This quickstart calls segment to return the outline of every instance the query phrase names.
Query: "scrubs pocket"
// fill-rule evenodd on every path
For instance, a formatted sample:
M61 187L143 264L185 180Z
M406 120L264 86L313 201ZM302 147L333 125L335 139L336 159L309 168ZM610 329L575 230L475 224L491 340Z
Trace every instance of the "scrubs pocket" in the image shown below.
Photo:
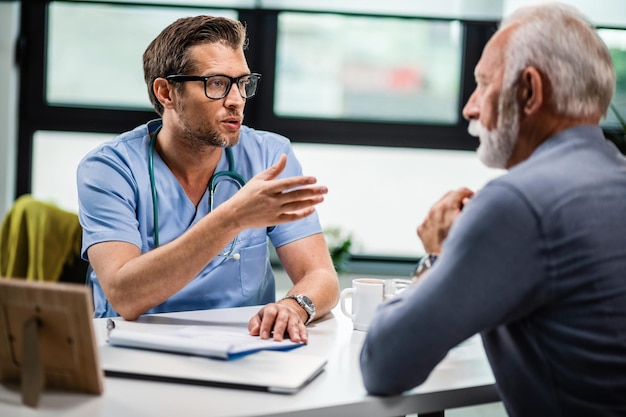
M247 297L258 299L264 298L263 295L267 286L266 278L269 261L268 246L267 241L264 240L262 243L251 246L242 247L237 249L240 254L240 275L242 294Z

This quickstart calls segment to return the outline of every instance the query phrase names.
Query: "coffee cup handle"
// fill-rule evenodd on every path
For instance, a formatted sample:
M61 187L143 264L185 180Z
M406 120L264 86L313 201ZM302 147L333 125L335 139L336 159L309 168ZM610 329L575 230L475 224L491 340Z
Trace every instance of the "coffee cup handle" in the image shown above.
M352 319L354 319L354 315L355 314L348 312L345 304L345 300L347 295L353 293L354 289L352 288L347 288L343 290L342 291L340 295L340 304L341 310L343 314Z

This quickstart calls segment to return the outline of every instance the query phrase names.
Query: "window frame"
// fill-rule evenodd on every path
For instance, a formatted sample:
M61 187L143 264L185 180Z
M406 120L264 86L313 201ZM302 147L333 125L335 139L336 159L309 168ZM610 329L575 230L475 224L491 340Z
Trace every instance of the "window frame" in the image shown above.
M259 17L264 23L258 27L262 29L261 34L250 33L250 49L255 51L262 50L265 54L258 60L251 59L249 65L260 64L260 72L264 75L261 93L255 103L248 104L254 111L254 119L247 116L250 124L258 128L278 132L297 142L376 146L438 149L475 150L478 145L478 140L467 133L467 123L463 119L461 112L464 105L469 98L475 86L473 71L484 46L497 28L497 22L482 22L459 20L463 31L461 66L460 95L457 108L458 122L453 124L402 123L394 122L339 120L316 118L282 117L273 114L278 13L291 10L262 10ZM447 20L425 17L415 17L345 13L332 13L340 15L428 20ZM298 10L298 13L322 14L325 12L314 12ZM243 21L246 17L246 12L242 10L240 16Z
M462 119L461 110L474 88L473 69L480 56L480 52L497 27L497 22L461 21L464 41L462 45L461 92L458 110L458 123L449 125L339 120L308 118L280 117L273 114L275 64L278 14L290 10L252 9L235 9L239 14L239 18L246 23L251 44L246 52L250 68L263 74L263 79L259 94L246 105L246 124L259 129L274 131L288 137L294 142L320 143L396 147L468 150L474 150L479 142L466 133L466 122ZM40 130L114 133L129 130L158 116L153 111L143 110L64 106L47 104L45 100L47 6L52 0L35 0L22 3L22 25L18 48L18 60L21 74L18 137L18 155L16 192L17 196L31 192L32 144L34 132ZM395 16L346 13L332 13L387 18ZM430 18L396 16L400 18L434 20ZM318 14L326 12L303 11L296 12ZM117 7L125 3L114 2ZM160 6L143 4L139 6Z
M250 43L246 55L250 69L264 75L259 93L246 104L246 124L258 129L273 131L284 135L294 142L458 150L474 151L479 141L468 135L466 130L467 124L461 116L462 107L472 93L475 85L473 71L484 46L497 28L497 22L460 20L463 39L462 46L460 92L457 123L446 125L415 123L356 121L287 117L276 116L273 112L277 30L279 13L291 10L252 9L228 9L239 12L239 19L246 23ZM53 0L32 0L22 3L20 36L16 50L16 59L20 68L20 93L17 156L16 197L31 192L32 184L31 177L34 134L38 130L120 134L159 116L154 111L144 110L85 107L47 104L46 97L47 6ZM402 274L410 272L416 258L379 256L372 254L353 256L348 269L354 271L363 269L373 273L387 273ZM378 15L332 12L338 14L386 18L395 17L407 19L446 20L437 18ZM323 12L297 10L296 12L318 14ZM164 6L143 4L139 6ZM110 3L119 6L126 3ZM226 8L210 6L214 9Z

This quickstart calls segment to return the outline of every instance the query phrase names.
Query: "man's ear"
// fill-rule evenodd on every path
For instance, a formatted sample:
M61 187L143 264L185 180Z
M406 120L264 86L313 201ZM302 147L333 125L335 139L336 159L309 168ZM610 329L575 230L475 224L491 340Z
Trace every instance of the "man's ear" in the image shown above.
M536 113L542 106L544 102L544 81L541 73L535 67L528 67L523 70L521 77L520 90L521 108L525 115L530 115Z
M166 79L162 78L156 78L153 83L152 87L155 95L157 99L161 104L165 108L171 108L173 105L173 90L172 86Z

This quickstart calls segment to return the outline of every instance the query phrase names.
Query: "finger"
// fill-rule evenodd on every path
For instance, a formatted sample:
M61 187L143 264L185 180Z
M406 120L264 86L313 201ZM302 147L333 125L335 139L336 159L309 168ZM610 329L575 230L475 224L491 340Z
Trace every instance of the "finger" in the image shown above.
M475 195L476 193L470 190L469 189L467 194L466 192L463 196L462 194L462 207L463 207L468 204Z
M308 208L292 212L286 212L279 215L274 224L282 224L284 223L302 219L310 215L315 212L315 208L313 206Z
M259 328L259 334L262 339L270 339L272 328L273 330L275 320L278 313L277 309L275 304L268 304L263 308L263 312Z
M284 169L286 165L287 159L286 154L281 154L279 160L273 165L269 168L262 172L258 174L254 177L263 180L272 180L276 178Z
M463 201L472 197L473 197L474 193L473 191L467 188L461 188L453 192L453 198L462 208Z
M472 191L466 188L458 190L451 194L448 200L447 205L441 208L441 213L444 220L449 222L453 220L460 214L464 207L474 194Z
M328 193L328 189L323 186L319 187L309 187L293 191L282 193L275 195L281 211L284 212L293 212L311 207L321 203L324 201L324 195Z
M302 322L298 316L295 320L290 321L287 332L289 337L291 341L295 342L299 342L308 343L308 332L303 322Z
M309 187L316 183L317 179L312 176L294 176L290 177L278 179L272 182L268 189L271 192L279 194L288 194L295 191L309 188L314 189L318 189L315 187Z
M278 313L273 324L273 337L275 341L282 341L287 330L291 315L294 314L288 307L281 306L278 310Z
M307 209L323 202L325 198L321 195L317 195L306 199L291 201L281 202L280 207L281 211L285 213L289 213Z
M251 318L248 324L248 328L249 332L252 336L258 336L260 333L260 329L261 317L259 313L256 314L256 315Z
M256 330L256 335L260 336L262 340L263 339L269 339L271 335L272 327L272 323L274 323L274 317L276 317L276 308L274 304L268 304L259 311L259 314L256 315L256 324L258 327ZM254 317L250 322L252 323Z
M309 198L314 196L323 195L328 193L328 188L325 186L305 186L307 187L302 187L287 189L281 192L282 198L285 200L299 200Z

